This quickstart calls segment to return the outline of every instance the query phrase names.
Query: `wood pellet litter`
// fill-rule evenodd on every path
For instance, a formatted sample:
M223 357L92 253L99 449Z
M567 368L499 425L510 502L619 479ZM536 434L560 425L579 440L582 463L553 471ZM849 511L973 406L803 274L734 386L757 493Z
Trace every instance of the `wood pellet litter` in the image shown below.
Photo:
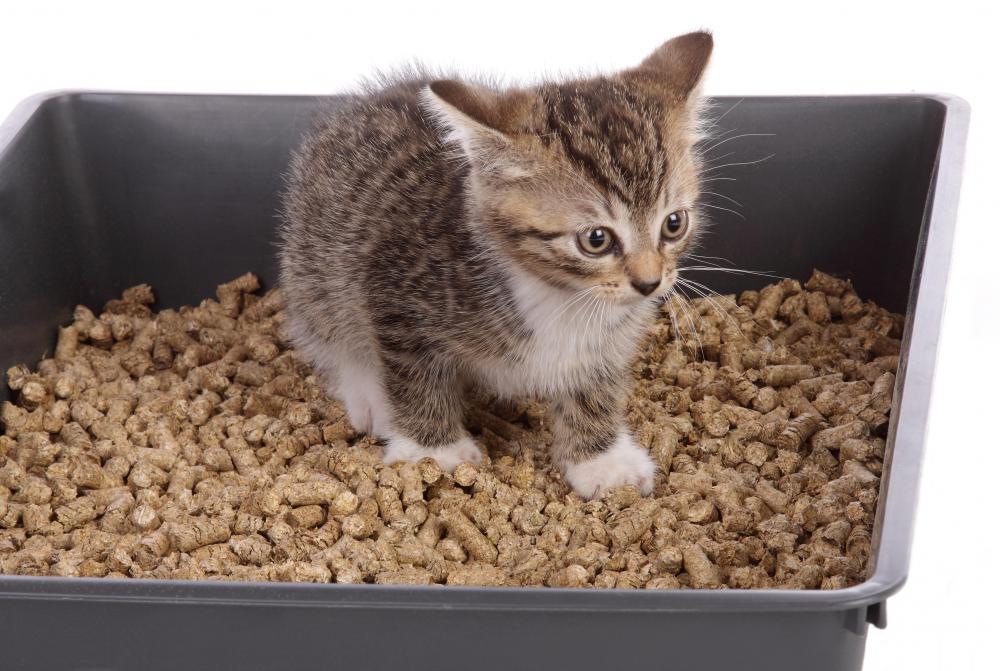
M550 420L543 402L476 400L468 415L468 428L488 454L482 465L461 464L449 476L432 461L382 465L379 444L354 432L339 405L326 397L312 372L281 339L281 296L275 289L260 296L258 280L250 273L218 287L217 298L177 310L152 311L153 291L147 284L128 289L98 316L78 306L72 324L61 329L54 354L32 369L17 365L6 372L16 402L3 404L0 443L0 571L6 574L224 580L622 588L842 588L865 580L904 319L859 298L849 282L816 271L804 285L793 279L734 295L667 302L637 361L628 419L639 443L649 448L660 469L653 497L641 498L632 486L612 490L599 500L585 501L573 494L547 456Z

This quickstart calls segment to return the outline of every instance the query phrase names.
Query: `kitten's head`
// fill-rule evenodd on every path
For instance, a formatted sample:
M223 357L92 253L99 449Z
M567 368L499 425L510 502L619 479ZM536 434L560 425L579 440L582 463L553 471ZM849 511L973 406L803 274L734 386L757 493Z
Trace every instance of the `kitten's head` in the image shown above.
M699 105L698 86L713 47L711 35L701 32L681 36L662 45L637 67L614 75L501 92L452 80L435 81L424 91L424 100L470 163L470 192L489 243L525 271L568 291L592 288L596 294L617 303L634 303L666 295L675 280L678 259L698 231L699 162L693 148L698 139Z

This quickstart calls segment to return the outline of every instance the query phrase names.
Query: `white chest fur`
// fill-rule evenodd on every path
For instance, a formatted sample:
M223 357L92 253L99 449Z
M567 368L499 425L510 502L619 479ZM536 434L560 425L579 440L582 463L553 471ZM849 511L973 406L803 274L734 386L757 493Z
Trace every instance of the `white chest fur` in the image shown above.
M593 290L576 293L560 291L534 278L518 273L512 278L512 289L529 337L518 350L506 357L475 362L474 367L481 382L501 395L528 395L551 396L583 386L595 372L607 367L618 368L626 364L633 354L645 320L642 314L649 306L623 306L598 298Z

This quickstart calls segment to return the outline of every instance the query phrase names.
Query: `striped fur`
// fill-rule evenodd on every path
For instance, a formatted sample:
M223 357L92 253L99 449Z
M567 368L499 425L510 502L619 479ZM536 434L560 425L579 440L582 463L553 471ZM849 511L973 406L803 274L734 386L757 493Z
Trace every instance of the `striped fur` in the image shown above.
M416 459L430 455L449 466L479 454L462 426L464 386L481 384L501 394L537 394L552 399L557 416L555 454L575 489L586 497L628 481L648 490L652 485L652 464L622 429L628 366L658 300L670 290L678 258L697 232L698 163L693 151L699 121L697 87L712 47L709 35L696 33L667 42L637 68L613 75L508 90L456 80L407 76L348 99L306 140L293 160L281 231L281 283L288 302L288 335L345 404L355 426L387 440L386 458ZM614 251L598 257L581 252L577 234L599 226L613 231ZM665 216L686 209L690 228L682 239L665 241L659 233ZM640 295L633 283L652 279L661 281L653 295ZM607 469L607 460L619 460L621 468Z

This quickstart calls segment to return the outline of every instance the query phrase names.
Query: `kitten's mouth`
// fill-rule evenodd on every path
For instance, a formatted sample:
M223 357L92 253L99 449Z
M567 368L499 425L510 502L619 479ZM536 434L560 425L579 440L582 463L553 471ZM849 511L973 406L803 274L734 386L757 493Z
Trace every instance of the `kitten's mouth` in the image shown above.
M657 291L652 294L649 298L659 302L663 301L672 293L678 277L676 269L666 275Z

